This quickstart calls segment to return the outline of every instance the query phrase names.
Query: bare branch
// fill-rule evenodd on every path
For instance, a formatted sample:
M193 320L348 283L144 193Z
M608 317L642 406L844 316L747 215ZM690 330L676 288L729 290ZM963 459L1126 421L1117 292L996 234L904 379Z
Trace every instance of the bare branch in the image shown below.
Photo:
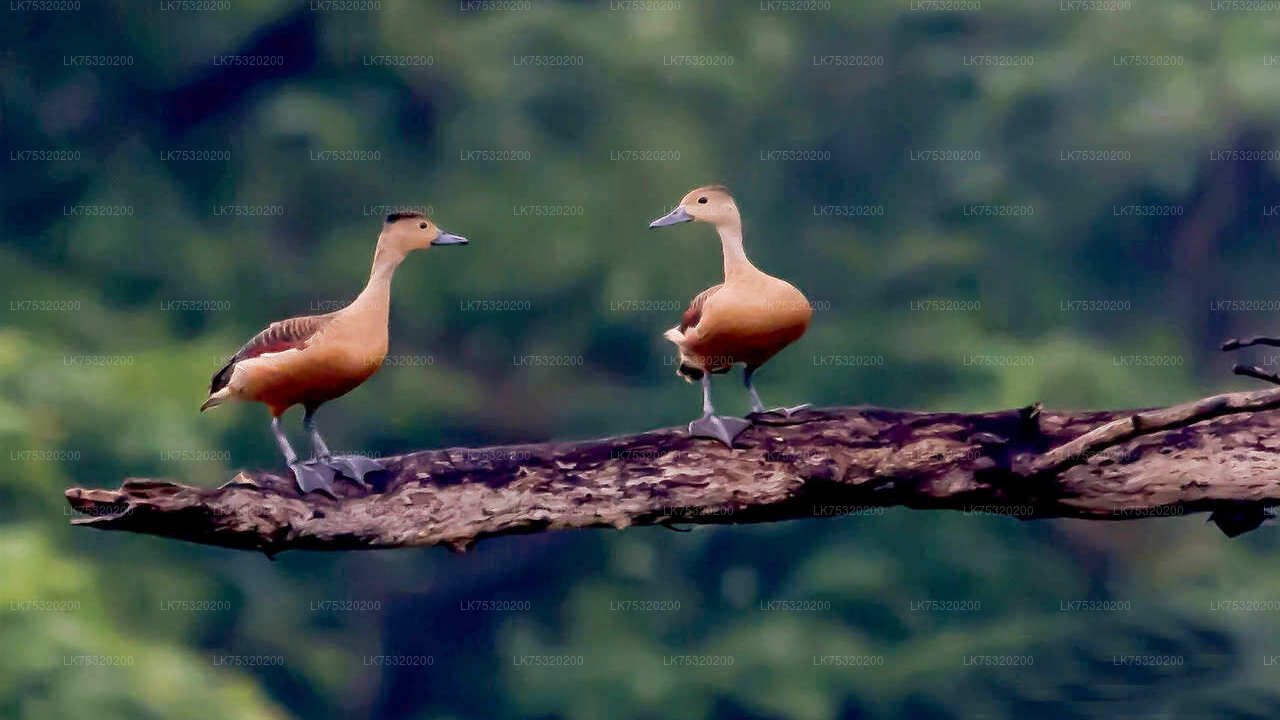
M1238 364L1233 367L1233 373L1239 375L1246 376L1280 385L1280 375L1269 373L1256 366L1249 366Z
M1246 347L1259 345L1272 346L1280 346L1280 338L1276 338L1263 336L1257 336L1243 340L1232 338L1222 344L1221 351L1232 351Z
M297 494L291 476L245 471L217 490L131 478L118 490L70 489L65 493L73 508L86 514L72 523L108 530L124 530L273 554L289 549L336 550L442 545L461 551L483 537L575 528L742 523L869 513L891 506L1002 514L1024 519L1062 517L1116 520L1210 511L1222 530L1234 535L1257 526L1266 516L1265 507L1280 503L1280 473L1275 472L1280 448L1280 414L1262 412L1280 407L1280 389L1217 396L1157 410L1054 413L1037 408L978 414L904 412L868 407L836 408L806 413L795 424L749 428L733 450L675 428L587 442L426 451L386 459L389 471L371 476L372 492L340 480L338 498Z

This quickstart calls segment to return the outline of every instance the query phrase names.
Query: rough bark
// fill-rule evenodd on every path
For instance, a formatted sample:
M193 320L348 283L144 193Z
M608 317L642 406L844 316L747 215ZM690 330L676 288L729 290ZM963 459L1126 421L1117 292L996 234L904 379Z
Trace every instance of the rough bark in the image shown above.
M290 476L266 472L241 472L223 487L212 489L130 478L117 490L69 488L66 498L82 514L72 523L105 530L123 530L273 554L289 549L338 550L444 545L460 552L483 537L576 528L760 522L841 515L884 505L1003 514L1024 519L1060 517L1117 520L1212 511L1211 518L1230 536L1258 527L1280 495L1280 413L1280 389L1222 395L1168 408L1142 411L1041 412L1039 407L980 414L906 412L869 407L833 408L809 412L787 424L760 424L741 435L736 449L686 435L682 427L584 442L423 451L385 459L389 471L371 476L371 491L340 479L337 499L316 493L300 497Z

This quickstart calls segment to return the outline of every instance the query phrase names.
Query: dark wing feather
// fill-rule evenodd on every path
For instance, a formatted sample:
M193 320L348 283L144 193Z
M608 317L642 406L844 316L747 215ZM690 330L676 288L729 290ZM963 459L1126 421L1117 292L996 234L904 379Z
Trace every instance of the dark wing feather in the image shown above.
M275 322L256 335L240 348L227 364L214 374L211 380L210 395L226 386L230 379L235 365L240 361L266 354L296 348L302 348L311 337L331 319L331 314L297 317Z
M680 323L679 330L683 333L687 328L696 326L700 320L703 307L708 299L723 287L723 284L718 284L703 291L693 298L683 315Z

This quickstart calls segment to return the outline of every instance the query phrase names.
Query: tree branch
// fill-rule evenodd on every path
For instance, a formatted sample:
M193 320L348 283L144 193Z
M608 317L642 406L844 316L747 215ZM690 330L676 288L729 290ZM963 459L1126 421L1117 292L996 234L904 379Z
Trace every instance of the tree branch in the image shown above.
M1280 376L1266 371L1256 366L1250 366L1238 364L1233 367L1233 373L1238 375L1250 377L1275 384L1280 384Z
M118 490L71 488L65 494L72 507L86 515L71 522L105 530L123 530L273 554L289 549L338 550L444 545L461 552L483 537L575 528L760 522L841 515L890 506L1004 514L1024 519L1059 517L1117 520L1213 511L1211 518L1230 536L1255 528L1268 516L1265 508L1280 503L1280 415L1262 412L1280 408L1280 389L1217 396L1165 409L1044 414L1038 407L984 414L916 413L865 407L814 410L785 425L759 425L744 433L732 451L711 440L689 438L682 428L585 442L425 451L385 459L389 471L372 476L373 491L339 480L339 498L298 494L291 477L265 472L242 472L221 488L209 489L131 478Z

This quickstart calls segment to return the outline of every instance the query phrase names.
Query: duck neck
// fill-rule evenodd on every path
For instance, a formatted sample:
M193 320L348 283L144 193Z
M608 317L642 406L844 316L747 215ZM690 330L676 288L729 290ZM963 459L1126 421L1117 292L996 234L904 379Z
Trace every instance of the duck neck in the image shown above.
M747 258L743 245L741 223L737 220L721 224L716 226L722 245L725 281L729 282L753 273L756 269Z
M385 326L389 310L391 281L397 268L404 258L404 253L386 246L380 239L374 257L369 280L360 295L352 302L351 307L367 312L374 312L382 317L381 323Z

